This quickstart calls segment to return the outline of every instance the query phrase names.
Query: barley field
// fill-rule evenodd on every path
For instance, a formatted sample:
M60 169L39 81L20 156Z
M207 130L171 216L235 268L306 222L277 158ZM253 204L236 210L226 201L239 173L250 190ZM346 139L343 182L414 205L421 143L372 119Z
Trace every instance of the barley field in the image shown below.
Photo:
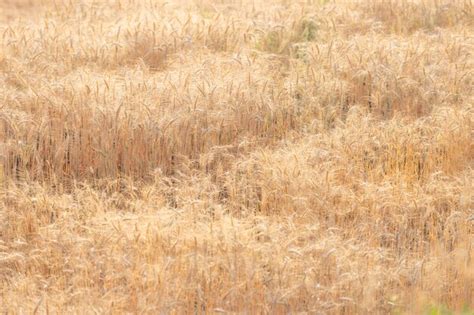
M170 0L0 0L0 313L5 314L292 314L472 314L474 310L474 56L474 3L470 0Z

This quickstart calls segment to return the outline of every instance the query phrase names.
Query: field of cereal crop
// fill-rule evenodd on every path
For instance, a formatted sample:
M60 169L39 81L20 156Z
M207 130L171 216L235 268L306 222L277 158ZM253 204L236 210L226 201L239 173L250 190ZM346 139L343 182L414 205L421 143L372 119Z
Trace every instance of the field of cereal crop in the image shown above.
M474 3L470 0L305 0L79 0L0 0L0 312L7 314L180 313L313 314L443 314L472 312L474 297L474 92Z

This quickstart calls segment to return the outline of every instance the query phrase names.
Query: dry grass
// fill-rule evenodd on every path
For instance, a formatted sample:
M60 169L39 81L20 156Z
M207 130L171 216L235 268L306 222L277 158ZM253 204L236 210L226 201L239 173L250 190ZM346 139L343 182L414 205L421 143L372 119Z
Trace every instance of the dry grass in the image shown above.
M99 1L5 0L0 2L0 311L4 313L295 313L421 313L430 305L443 305L455 311L474 307L474 207L473 132L474 8L471 0L341 1L228 0L130 1Z

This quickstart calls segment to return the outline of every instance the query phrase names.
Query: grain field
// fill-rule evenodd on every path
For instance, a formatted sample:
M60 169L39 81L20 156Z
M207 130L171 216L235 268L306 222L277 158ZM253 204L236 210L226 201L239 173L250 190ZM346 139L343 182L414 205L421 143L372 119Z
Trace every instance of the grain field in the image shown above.
M451 314L472 314L474 306L474 3L470 0L88 0L0 0L0 312L4 314Z

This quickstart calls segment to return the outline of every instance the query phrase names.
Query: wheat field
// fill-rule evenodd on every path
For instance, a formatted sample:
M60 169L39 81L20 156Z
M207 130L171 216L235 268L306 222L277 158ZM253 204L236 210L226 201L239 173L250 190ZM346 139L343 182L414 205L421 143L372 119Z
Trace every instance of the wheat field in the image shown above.
M474 306L474 92L474 3L470 0L172 0L0 0L0 311L4 314L222 314L472 314Z

